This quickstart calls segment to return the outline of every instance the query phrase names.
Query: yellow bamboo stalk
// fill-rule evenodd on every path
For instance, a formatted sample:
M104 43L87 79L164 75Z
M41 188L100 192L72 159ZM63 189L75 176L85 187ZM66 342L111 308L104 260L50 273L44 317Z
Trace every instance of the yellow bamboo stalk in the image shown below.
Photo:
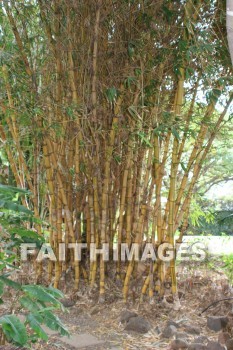
M117 272L117 278L120 278L121 262L120 255L121 257L121 249L120 249L122 241L122 233L123 227L124 213L126 200L127 186L129 170L131 162L132 150L132 140L129 141L128 150L126 164L125 170L124 171L121 189L120 207L119 210L119 216L118 237L118 254L117 269L116 274Z
M33 74L32 70L31 70L29 62L27 56L26 56L22 41L19 33L15 19L13 16L9 6L8 5L6 1L4 4L7 14L8 18L12 28L13 34L14 32L15 39L19 48L20 53L23 61L24 62L26 71L29 76L32 76Z
M132 165L132 160L131 160L129 168L127 186L127 196L126 203L127 201L126 216L126 242L128 246L131 244L131 237L132 219L132 200L133 202L132 193L132 169L131 171Z
M101 229L100 233L101 243L102 244L106 243L106 232L107 214L108 194L109 188L110 170L110 166L112 155L114 144L116 131L118 126L118 122L119 120L118 116L113 117L112 126L110 133L109 140L109 144L107 148L106 155L104 174L104 178L102 194L102 199L101 222ZM100 260L100 301L104 301L105 287L105 265L102 254Z
M215 126L214 130L211 134L207 144L204 149L202 153L200 151L199 153L197 158L196 158L193 170L193 174L189 187L187 191L187 195L182 205L179 213L177 214L175 224L175 228L177 228L181 222L183 218L186 211L190 204L191 196L192 192L202 168L203 163L211 147L217 133L222 123L230 105L232 102L233 98L233 94L231 94L228 101Z
M187 165L186 170L183 176L181 183L176 200L175 215L176 217L178 212L185 189L188 181L188 177L191 170L192 166L195 161L196 158L202 147L206 135L208 131L208 126L207 124L215 108L216 102L211 102L207 108L207 110L205 116L201 125L199 133L197 137L194 145Z
M97 120L97 107L96 109L97 101L96 83L97 81L97 64L98 44L98 38L100 19L100 11L102 3L102 0L98 0L96 4L97 5L96 10L96 14L94 30L94 41L93 48L92 67L93 71L92 82L92 108L93 121L96 122Z

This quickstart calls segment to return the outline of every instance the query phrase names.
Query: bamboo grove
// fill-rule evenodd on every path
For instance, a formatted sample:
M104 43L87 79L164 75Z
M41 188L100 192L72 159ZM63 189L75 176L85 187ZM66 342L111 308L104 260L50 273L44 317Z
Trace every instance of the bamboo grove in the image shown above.
M87 242L87 256L91 242L101 247L104 243L109 243L111 252L117 244L119 255L121 242L126 244L151 242L157 246L166 241L174 245L181 242L187 228L193 193L198 180L202 173L205 160L222 125L226 125L231 101L232 68L227 47L225 21L225 9L222 1L120 0L116 1L104 0L41 0L1 1L1 21L0 26L1 56L0 127L1 149L6 155L9 162L9 169L17 186L29 189L32 194L30 199L25 198L23 204L32 209L37 220L34 227L40 236L49 230L49 242L57 253L60 242ZM71 265L74 275L74 291L79 288L80 281L84 280L91 290L98 284L101 302L105 297L107 272L110 268L115 270L115 278L122 282L123 298L127 300L137 261L106 263L101 255L95 262L76 262L71 251L66 262L48 262L47 280L59 288L61 278ZM146 296L152 301L156 291L162 298L165 292L164 284L170 280L174 300L177 301L177 285L174 258L168 266L162 261L151 262L147 278L141 281L141 297ZM43 270L40 264L37 273L40 278ZM180 232L179 238L175 240L175 232Z

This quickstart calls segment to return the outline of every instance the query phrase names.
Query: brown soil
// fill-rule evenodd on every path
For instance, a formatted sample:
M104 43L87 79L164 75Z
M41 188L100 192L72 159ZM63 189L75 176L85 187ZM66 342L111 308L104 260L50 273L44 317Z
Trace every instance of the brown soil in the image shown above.
M86 348L89 350L104 350L117 348L126 350L133 349L169 349L170 339L162 339L158 331L163 329L168 320L178 321L182 320L184 325L189 324L197 326L201 329L201 335L207 336L211 340L218 340L218 334L211 331L206 327L206 321L207 315L225 315L232 310L232 301L222 302L200 315L201 311L212 302L216 300L224 297L233 295L232 289L227 279L224 274L211 270L193 268L191 267L188 271L185 267L179 266L179 285L181 292L181 309L178 311L174 311L169 303L165 305L157 300L152 306L147 299L141 304L136 297L135 303L129 302L126 306L121 297L121 288L111 280L107 285L108 291L108 297L105 304L98 304L98 292L88 295L84 286L83 293L79 292L77 304L69 308L65 314L59 313L59 316L70 331L77 334L89 333L99 339L106 341L104 345L96 346ZM126 309L136 312L150 322L152 327L150 332L144 335L126 331L125 332L124 327L119 321L121 312ZM73 350L74 348L64 344L61 336L55 335L50 337L48 344L41 341L31 347L34 349L42 350ZM193 339L197 336L190 336L190 343ZM167 300L171 302L171 299L168 294ZM69 298L69 293L65 296Z

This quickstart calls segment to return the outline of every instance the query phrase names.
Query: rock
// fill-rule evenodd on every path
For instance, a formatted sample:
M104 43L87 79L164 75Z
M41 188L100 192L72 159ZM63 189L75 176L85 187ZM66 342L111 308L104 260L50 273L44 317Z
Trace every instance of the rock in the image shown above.
M139 316L135 317L131 317L128 322L125 328L125 330L136 331L134 332L141 333L147 333L151 328L151 326L148 321L147 321L142 317Z
M180 300L181 299L185 296L185 291L183 290L179 290L178 295Z
M228 339L229 340L231 338L229 333L225 332L220 332L218 336L218 342L221 344L225 345Z
M63 305L64 307L68 308L73 307L76 303L77 301L72 299L68 299L68 298L66 299L61 299L60 301Z
M201 343L193 343L189 345L188 350L206 350L207 348L207 346Z
M198 327L190 325L185 325L184 327L186 332L193 335L199 335L200 333L200 329Z
M233 339L228 339L226 342L226 344L227 350L233 350Z
M207 324L208 328L216 332L217 332L225 328L227 325L229 321L228 317L224 316L209 316L207 319Z
M177 340L178 339L187 339L188 338L188 334L184 332L176 332L175 336Z
M160 326L156 326L153 331L158 335L162 333L160 328L158 327Z
M170 320L167 322L167 326L172 326L170 325L177 327L175 328L179 328L179 325L176 321Z
M127 323L131 318L139 316L137 314L137 313L127 310L126 310L122 312L120 316L120 322L123 323Z
M165 338L170 338L177 332L177 328L173 325L170 325L166 327L165 328L162 333L162 337Z
M90 315L94 315L98 314L101 309L100 308L98 304L96 305L95 306L91 308L90 313Z
M195 344L196 343L204 343L208 342L208 337L206 336L200 336L194 339Z
M208 343L206 349L209 350L225 350L225 346L223 346L219 343L217 342L211 341L209 342Z
M84 334L74 334L69 337L66 336L61 338L60 340L67 345L66 348L66 349L71 347L67 347L70 346L75 349L81 349L86 348L92 346L99 346L105 344L105 342L100 340L88 333Z
M188 348L188 343L185 341L181 339L177 339L171 342L173 343L170 344L170 348L173 350L177 350L186 349Z

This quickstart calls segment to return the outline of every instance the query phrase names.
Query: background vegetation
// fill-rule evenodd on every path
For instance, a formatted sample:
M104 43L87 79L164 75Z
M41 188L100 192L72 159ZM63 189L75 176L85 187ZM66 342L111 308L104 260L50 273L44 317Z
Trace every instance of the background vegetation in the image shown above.
M49 234L49 241L57 254L59 242L86 242L88 255L90 243L95 242L99 245L108 242L112 250L114 242L136 243L151 242L157 245L167 241L175 246L175 233L179 227L180 234L179 243L187 230L193 205L198 201L197 194L204 193L212 183L231 176L230 161L232 154L226 152L224 159L218 151L220 141L223 155L231 136L232 66L227 45L225 21L225 2L216 0L158 1L143 0L91 1L40 0L12 1L1 1L0 14L1 70L0 77L1 89L0 96L1 178L4 183L29 190L33 194L30 198L26 196L21 197L21 204L34 213L35 219L29 226L41 236ZM75 261L71 252L66 262L49 263L47 279L58 288L61 276L71 266L74 272L74 290L78 289L81 278L85 280L91 291L98 282L101 302L105 299L106 265L102 258L92 264L87 260L81 264ZM163 297L166 280L171 282L173 297L177 301L177 286L174 259L167 268L162 261L151 264L147 279L143 282L142 295L148 294L152 301L155 290ZM132 275L138 264L133 260L125 267L119 261L113 268L117 279L123 283L123 296L127 299ZM42 275L42 265L37 268L38 282Z

